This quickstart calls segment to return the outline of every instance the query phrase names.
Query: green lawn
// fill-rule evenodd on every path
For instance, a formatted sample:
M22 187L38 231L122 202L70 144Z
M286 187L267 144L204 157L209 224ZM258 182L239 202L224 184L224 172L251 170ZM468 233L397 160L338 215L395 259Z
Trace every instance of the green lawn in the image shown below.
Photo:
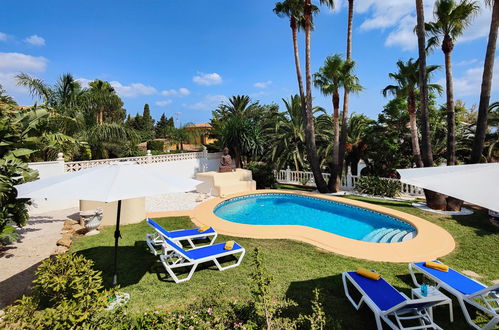
M251 253L255 246L259 248L269 271L275 277L274 288L276 294L281 294L297 302L296 310L289 311L290 315L300 312L309 313L313 288L321 288L326 313L341 324L344 329L373 329L375 325L371 312L366 308L357 313L344 296L341 278L341 272L355 269L360 266L378 270L382 276L398 289L410 296L411 283L406 264L383 263L350 258L326 252L308 244L290 240L268 240L241 238L220 235L217 242L233 239L246 248L247 254L240 267L222 272L217 271L214 266L198 270L189 282L176 284L168 278L158 258L148 252L144 238L151 229L144 223L122 226L122 239L120 240L119 281L124 291L129 292L132 298L128 306L132 312L138 312L148 309L178 309L212 296L223 297L236 300L244 300L249 297L249 275L251 271ZM347 197L365 201L410 213L419 216L447 229L454 236L458 247L449 255L440 259L445 263L458 270L472 270L483 276L480 281L490 285L492 280L499 279L499 270L497 266L497 257L499 250L499 231L488 222L485 212L481 211L470 216L455 216L451 217L431 214L411 207L409 203L376 200L356 197ZM98 236L82 237L74 242L71 251L76 251L94 260L97 268L103 271L105 282L109 286L112 267L113 233L114 227L104 229ZM437 307L434 314L436 322L444 328L460 329L467 328L457 303L454 303L455 324L449 324L447 307ZM194 227L193 223L186 217L156 219L160 224L170 230Z

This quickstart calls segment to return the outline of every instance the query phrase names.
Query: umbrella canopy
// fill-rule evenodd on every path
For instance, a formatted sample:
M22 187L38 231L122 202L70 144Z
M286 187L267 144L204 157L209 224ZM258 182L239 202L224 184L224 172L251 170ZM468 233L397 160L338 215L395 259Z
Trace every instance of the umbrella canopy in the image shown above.
M121 236L119 228L121 211L121 200L169 193L178 192L184 192L194 190L196 186L203 182L186 178L176 177L160 172L146 165L139 165L129 162L117 162L110 164L69 173L60 176L47 178L15 186L18 192L18 198L50 198L54 199L85 200L108 202L118 201L116 229L114 234L115 242L112 285L117 285L117 273L118 241Z
M86 200L106 202L112 202L120 200L157 195L176 192L182 192L194 190L201 181L194 180L189 178L173 177L167 173L157 171L149 166L126 162L118 162L110 164L68 173L63 175L39 180L15 186L18 192L18 198L41 198L65 200Z
M498 196L499 186L499 163L488 163L486 164L478 164L434 167L407 169L402 169L396 170L400 173L402 182L441 193L450 196L460 199L464 201L484 207L494 211L499 211L499 200Z

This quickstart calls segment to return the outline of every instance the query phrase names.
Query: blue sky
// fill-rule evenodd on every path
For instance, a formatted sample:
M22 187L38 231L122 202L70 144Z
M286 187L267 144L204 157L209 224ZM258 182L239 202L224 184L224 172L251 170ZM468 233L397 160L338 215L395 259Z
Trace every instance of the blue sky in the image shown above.
M26 90L15 85L13 74L27 72L52 84L60 74L69 72L84 83L97 78L110 81L124 101L126 110L132 114L142 111L144 103L148 103L155 118L165 113L169 116L179 111L181 123L208 121L214 108L231 95L246 94L263 103L274 102L282 106L282 100L297 92L289 23L272 12L274 0L251 0L182 1L178 0L66 1L23 1L3 0L0 15L0 83L21 104L30 105L33 101ZM366 90L351 99L350 111L364 114L375 118L387 101L379 91L389 83L388 73L394 71L396 60L417 57L416 40L412 30L415 24L414 0L357 0L353 31L353 57L357 64L357 74ZM463 99L468 106L478 103L482 69L491 11L483 6L483 1L479 1L482 10L453 51L456 99ZM333 13L324 7L315 20L316 28L312 36L312 66L315 73L328 55L345 52L347 12L346 1L336 1L336 9ZM331 112L331 102L314 89L314 102ZM429 59L430 64L443 64L443 54L438 49ZM495 73L492 99L497 101L499 94L498 75ZM426 19L431 19L433 0L426 0ZM304 66L304 40L300 37L300 49ZM434 80L443 84L443 70L435 76Z

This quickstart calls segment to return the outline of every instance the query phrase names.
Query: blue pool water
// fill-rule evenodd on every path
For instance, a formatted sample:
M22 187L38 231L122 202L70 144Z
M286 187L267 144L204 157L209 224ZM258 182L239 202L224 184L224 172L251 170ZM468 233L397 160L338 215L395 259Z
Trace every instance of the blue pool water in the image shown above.
M415 228L409 224L396 218L358 207L317 198L290 194L277 194L258 194L239 197L231 199L220 204L214 210L215 215L226 220L243 224L262 225L301 225L315 228L353 239L381 243L388 243L404 241L412 238L416 233Z

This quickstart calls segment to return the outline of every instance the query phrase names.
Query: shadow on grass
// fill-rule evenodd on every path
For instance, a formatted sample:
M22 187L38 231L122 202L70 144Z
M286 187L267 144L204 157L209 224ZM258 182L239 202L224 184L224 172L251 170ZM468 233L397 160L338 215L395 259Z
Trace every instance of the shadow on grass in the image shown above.
M120 287L124 287L139 283L143 276L147 273L151 273L153 267L157 262L157 257L149 253L145 241L136 241L134 246L118 246L118 264L117 268L118 278L118 283ZM80 254L94 261L94 269L101 271L106 289L111 287L113 272L114 246L100 246L81 250L76 253Z
M327 319L326 329L376 329L376 324L372 312L366 307L361 308L360 311L356 311L345 296L341 274L303 281L292 282L288 288L286 294L286 298L291 299L299 305L291 308L285 313L291 316L301 313L308 314L312 313L312 307L311 302L313 299L314 289L320 289L321 302ZM360 293L358 296L355 290L351 290L351 294L355 300L360 299ZM355 323L352 325L352 314L356 314Z

